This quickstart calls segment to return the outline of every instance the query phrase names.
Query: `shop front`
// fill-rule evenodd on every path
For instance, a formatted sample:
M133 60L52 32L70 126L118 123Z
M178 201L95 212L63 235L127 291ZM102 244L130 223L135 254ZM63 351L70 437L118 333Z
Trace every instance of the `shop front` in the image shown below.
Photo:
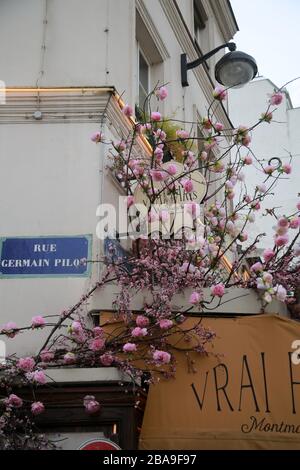
M243 318L203 318L201 323L217 333L208 357L185 351L186 345L180 344L181 351L177 351L177 374L175 380L161 381L159 385L152 386L149 391L139 446L140 449L191 449L195 450L238 449L300 449L300 324L274 315L260 315ZM187 327L197 320L189 318Z
M37 420L36 424L55 444L58 449L69 450L188 450L243 450L300 449L300 323L279 316L266 314L240 317L189 317L181 327L187 331L196 323L214 332L216 336L205 354L196 353L189 344L176 334L170 337L170 345L176 358L176 377L167 380L161 377L158 383L149 387L141 382L134 382L115 367L80 368L72 367L45 370L49 382L35 391L35 400L45 404L45 411ZM88 414L83 404L86 396L92 397L101 405L97 413ZM21 397L25 398L31 392L24 390ZM102 317L112 315L107 311Z
M40 431L46 434L49 439L53 442L58 450L133 450L138 448L138 435L141 428L145 400L145 396L138 384L133 384L128 378L119 372L116 368L110 367L106 368L67 368L46 370L48 381L46 385L36 390L35 394L36 400L45 403L46 411L37 419L36 423ZM100 410L96 413L88 414L83 405L85 396L94 397L100 404ZM21 396L25 399L29 392L24 390Z

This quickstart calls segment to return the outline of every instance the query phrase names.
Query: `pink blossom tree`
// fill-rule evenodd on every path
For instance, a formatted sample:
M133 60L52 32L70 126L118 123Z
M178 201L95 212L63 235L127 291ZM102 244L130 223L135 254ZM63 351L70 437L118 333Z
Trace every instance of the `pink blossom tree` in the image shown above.
M255 289L261 293L262 309L274 299L292 304L299 285L299 248L300 203L296 201L294 214L277 217L273 246L265 250L260 261L249 267L246 257L256 252L263 234L258 234L253 242L248 241L247 229L261 209L261 203L274 189L278 180L291 172L290 164L284 165L279 161L265 165L251 150L251 139L256 127L272 121L276 108L282 102L282 92L276 92L271 96L267 107L257 122L247 127L242 125L235 129L228 129L214 118L216 109L227 96L227 91L219 86L213 93L214 99L204 119L199 123L177 123L175 137L170 137L170 120L163 118L159 111L158 102L167 98L167 87L161 86L156 88L147 98L137 121L133 120L133 108L129 105L123 106L123 113L132 123L132 131L118 142L108 141L102 132L95 132L91 138L92 142L109 147L111 158L111 169L126 192L128 217L138 222L130 228L134 248L126 260L116 255L113 242L106 257L100 261L104 266L102 278L72 307L54 319L34 316L29 326L17 326L13 321L1 327L0 334L12 339L27 330L49 329L47 338L36 356L19 358L15 355L9 356L1 367L0 384L1 388L0 449L45 448L51 445L44 436L36 433L35 416L42 414L47 405L33 399L25 402L17 393L19 385L33 389L46 385L46 367L117 367L135 380L145 376L148 383L155 383L160 376L170 378L176 375L176 362L174 352L179 347L172 339L176 335L185 345L179 349L187 353L192 350L207 355L207 347L214 339L214 333L201 325L201 314L216 308L226 301L226 294L236 287ZM111 306L115 313L102 319L99 326L93 326L83 313L83 307L94 292L114 282L119 288L119 293ZM176 231L174 221L166 206L161 206L161 200L177 205L180 195L184 195L184 204L190 223ZM247 167L255 165L262 175L253 191L246 191ZM145 301L141 314L132 311L132 299L141 292L147 292L150 300ZM83 405L89 414L101 412L101 406L92 395L83 399ZM206 181L207 188L202 200L197 200L197 176L199 172ZM145 211L137 215L136 203L138 190L144 199ZM196 310L198 318L192 327L185 327L185 319ZM177 294L189 292L188 301L178 305L174 300ZM148 152L136 153L136 141L148 143ZM172 152L174 141L180 150L175 156ZM195 126L200 127L203 137L197 137Z

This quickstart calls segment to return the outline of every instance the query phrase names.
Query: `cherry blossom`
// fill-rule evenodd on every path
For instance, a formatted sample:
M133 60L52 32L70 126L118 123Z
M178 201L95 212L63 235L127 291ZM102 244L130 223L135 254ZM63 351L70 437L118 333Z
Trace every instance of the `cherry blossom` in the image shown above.
M40 328L44 326L45 326L46 322L44 318L41 316L36 316L32 318L32 327L35 328Z
M276 105L276 106L281 104L283 99L283 93L279 92L275 92L271 95L270 100L270 104L272 105Z
M83 401L86 412L86 413L91 415L96 414L100 411L101 407L100 403L96 400L94 396L88 395L86 396L85 396Z
M35 388L47 385L46 367L116 367L136 381L147 373L147 383L155 383L161 375L166 378L175 377L176 362L171 338L175 335L181 336L188 352L209 354L209 344L214 341L215 333L207 328L194 326L185 331L185 323L190 311L204 312L209 311L211 303L221 305L228 300L225 293L233 292L236 287L254 289L260 298L262 311L275 299L289 305L296 297L300 285L299 258L300 201L295 201L293 214L281 214L274 208L263 209L267 200L272 206L272 196L279 180L288 177L291 171L290 163L275 165L257 158L249 146L256 127L273 120L277 110L269 107L280 105L283 95L276 91L269 100L269 106L253 126L240 125L230 134L222 123L216 122L217 108L228 94L224 87L217 87L212 94L215 100L201 121L196 124L176 122L169 132L170 119L165 119L158 110L151 112L168 94L167 87L161 86L147 96L148 104L153 100L148 113L136 122L132 119L126 123L132 128L120 141L108 141L100 131L93 134L92 141L109 147L109 170L113 173L126 193L125 206L130 217L137 188L143 195L146 209L140 220L140 227L147 223L155 228L155 236L151 237L148 232L138 233L126 261L120 257L113 244L109 248L110 255L91 261L99 263L101 275L75 305L57 314L57 319L48 324L43 316L36 316L20 327L11 320L0 328L0 334L11 340L24 332L38 335L40 327L49 332L36 355L25 357L9 356L1 369L0 383L5 411L0 417L0 429L9 446L14 446L5 412L13 413L17 421L21 412L34 431L34 417L44 411L44 404L35 400ZM86 315L86 307L95 292L107 285L114 286L115 295L109 320L100 318L100 326L94 326ZM159 201L174 201L180 196L185 202L181 209L189 222L182 231L168 233L169 237L163 238L160 232L172 219L167 205L160 206ZM273 232L273 243L265 249L260 245L261 233L252 242L248 226L263 215L270 217L270 228ZM83 399L83 408L91 415L102 410L95 396L89 395ZM207 190L201 201L197 199L197 178L200 170L206 179ZM250 164L258 171L254 188L247 184ZM33 391L29 400L17 395L19 385ZM135 139L147 141L150 155L141 153ZM133 107L128 104L121 109L126 117L133 118ZM194 142L196 125L203 129L204 136ZM142 294L143 301L140 311L137 315L135 299ZM50 444L37 436L38 448L49 448ZM251 266L247 254L253 254L257 261ZM187 301L177 301L181 294Z
M225 291L225 286L221 283L212 286L211 291L213 296L223 297L222 296L224 295Z
M155 95L162 101L167 98L168 94L168 91L166 87L165 86L161 86L163 87L159 87L155 92Z
M43 403L41 402L33 402L31 405L31 411L33 415L38 415L44 412L45 411L45 407Z

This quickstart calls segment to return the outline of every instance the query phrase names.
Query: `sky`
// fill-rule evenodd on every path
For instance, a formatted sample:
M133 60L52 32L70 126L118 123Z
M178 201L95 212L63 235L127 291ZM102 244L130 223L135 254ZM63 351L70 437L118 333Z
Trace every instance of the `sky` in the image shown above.
M234 40L237 45L237 49L252 55L257 61L259 74L271 80L276 86L280 87L289 81L300 76L300 0L231 0L231 4L239 26L239 32L235 35ZM286 87L289 92L294 107L300 107L300 79Z

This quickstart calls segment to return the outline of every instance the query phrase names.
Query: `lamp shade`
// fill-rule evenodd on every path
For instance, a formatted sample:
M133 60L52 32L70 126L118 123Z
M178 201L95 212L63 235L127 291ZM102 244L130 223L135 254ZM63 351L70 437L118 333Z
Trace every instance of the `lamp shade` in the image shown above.
M215 70L215 76L217 81L221 84L227 87L238 87L243 85L247 83L253 79L256 75L258 70L257 65L255 59L251 56L247 54L240 51L234 51L226 54L220 59L216 65Z

